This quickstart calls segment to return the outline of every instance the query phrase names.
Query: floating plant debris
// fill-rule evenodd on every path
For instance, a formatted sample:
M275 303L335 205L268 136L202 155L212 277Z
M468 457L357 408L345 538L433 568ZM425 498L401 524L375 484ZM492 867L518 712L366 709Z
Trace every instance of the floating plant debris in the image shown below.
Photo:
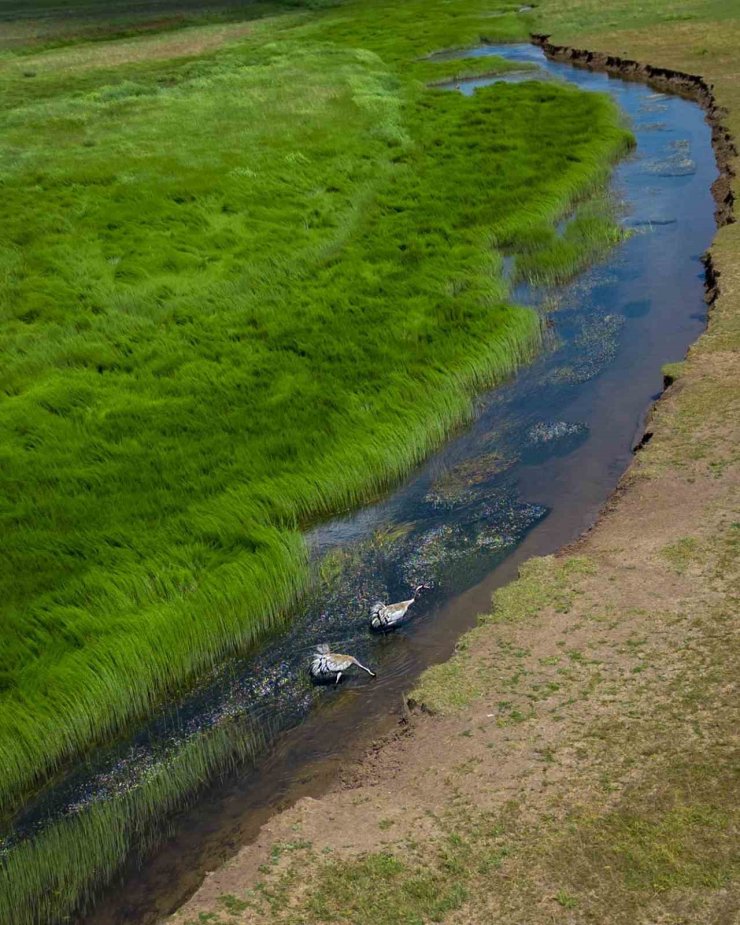
M437 478L423 499L437 508L446 508L471 501L476 495L478 487L511 466L515 460L511 457L496 451L464 461Z
M578 422L552 421L542 421L532 426L527 433L528 442L533 445L538 445L564 439L568 437L579 436L587 432L588 428L586 424Z

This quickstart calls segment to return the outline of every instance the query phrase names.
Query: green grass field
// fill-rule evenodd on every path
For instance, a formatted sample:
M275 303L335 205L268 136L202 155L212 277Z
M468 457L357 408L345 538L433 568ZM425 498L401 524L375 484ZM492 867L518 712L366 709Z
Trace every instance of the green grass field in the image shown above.
M0 437L2 653L0 657L0 804L6 811L62 762L118 730L200 669L269 632L300 592L306 577L301 527L332 511L366 497L409 469L468 413L473 392L506 376L538 347L539 321L530 311L508 305L500 255L530 248L534 236L552 249L548 228L602 183L609 164L630 142L609 100L551 84L499 85L467 98L427 88L436 66L418 58L435 49L527 35L527 16L486 16L504 0L353 0L312 9L260 6L260 18L213 22L109 41L87 41L55 43L47 24L41 47L0 53L0 174L3 191L0 258Z

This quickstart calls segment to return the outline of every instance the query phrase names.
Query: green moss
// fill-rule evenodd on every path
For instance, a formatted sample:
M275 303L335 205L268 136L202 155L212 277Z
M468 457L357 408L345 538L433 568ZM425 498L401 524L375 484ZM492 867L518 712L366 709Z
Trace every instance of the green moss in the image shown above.
M661 556L669 563L673 570L680 574L684 573L690 565L700 559L701 546L698 540L693 537L682 537L674 542L665 546L660 551Z
M219 901L225 910L230 915L237 915L248 908L248 903L231 894L225 894L219 897Z
M733 826L738 820L731 794L738 781L724 762L712 767L696 754L668 771L659 787L632 794L615 809L599 815L572 820L567 835L553 846L553 859L561 855L573 891L585 896L594 888L601 871L609 870L614 902L625 915L643 908L649 897L663 893L722 889L740 872L731 848Z
M330 863L323 866L313 887L306 911L317 921L350 921L355 925L415 925L423 921L439 922L444 920L447 914L460 907L466 898L465 884L443 868L422 867L408 862L389 852L377 852L365 855L358 859Z
M583 556L560 559L552 556L529 559L521 568L517 580L498 590L494 595L491 616L481 618L483 622L529 619L548 607L566 613L571 607L576 591L577 577L595 573L595 566L588 558Z
M450 660L427 669L422 675L409 698L410 703L421 705L427 712L444 714L463 709L483 694L485 689L479 673L471 669L468 660L463 652L458 651Z
M661 368L661 372L663 376L665 387L668 387L684 375L685 371L685 363L683 360L678 362L666 363Z
M639 454L634 468L638 475L649 478L659 476L667 470L707 469L717 478L740 459L737 442L726 438L736 418L736 403L731 372L723 372L717 376L702 376L692 379L690 387L681 390L669 407L658 402L654 416L655 437L643 453ZM662 426L663 415L670 415L670 422Z

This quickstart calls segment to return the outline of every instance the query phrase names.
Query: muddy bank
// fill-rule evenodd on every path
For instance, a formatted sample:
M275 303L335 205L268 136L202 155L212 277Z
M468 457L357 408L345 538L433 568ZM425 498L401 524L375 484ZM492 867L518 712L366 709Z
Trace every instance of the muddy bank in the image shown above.
M716 203L716 219L718 228L735 221L732 182L735 175L733 162L738 153L734 140L725 122L727 111L717 103L712 86L702 76L662 67L658 67L602 52L595 52L552 43L548 34L532 34L532 41L552 60L566 62L571 65L609 74L624 80L631 80L645 83L659 91L679 95L697 102L705 111L707 120L712 132L712 142L720 175L712 186L712 193Z

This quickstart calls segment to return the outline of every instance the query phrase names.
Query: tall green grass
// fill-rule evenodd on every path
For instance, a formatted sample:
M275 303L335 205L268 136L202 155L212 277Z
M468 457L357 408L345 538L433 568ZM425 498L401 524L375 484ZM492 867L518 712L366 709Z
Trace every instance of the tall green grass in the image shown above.
M170 814L198 792L207 781L231 767L250 761L260 748L263 733L246 720L234 719L214 730L199 734L169 760L161 763L134 788L83 808L9 851L0 866L0 922L17 925L64 921L73 913L83 910L93 896L95 888L109 880L129 856L133 845L140 858L161 837Z
M520 240L520 249L515 262L515 278L536 285L559 285L567 282L588 266L604 256L616 245L625 240L629 233L617 222L615 203L603 194L596 194L580 204L559 233L550 225L534 226L529 233L529 246Z
M323 13L261 20L247 40L209 57L74 72L39 69L35 79L0 70L8 104L0 112L0 169L3 220L0 226L0 421L2 653L0 657L0 806L7 811L35 784L83 749L116 731L226 652L258 642L293 602L305 582L305 552L299 529L316 518L365 497L408 470L469 412L471 394L507 375L537 348L540 326L533 312L507 305L498 247L511 247L531 224L552 223L598 181L628 142L614 106L605 98L550 84L496 86L467 99L425 88L417 58L436 48L470 43L483 33L522 36L527 24L515 17L483 18L490 1L355 0Z

